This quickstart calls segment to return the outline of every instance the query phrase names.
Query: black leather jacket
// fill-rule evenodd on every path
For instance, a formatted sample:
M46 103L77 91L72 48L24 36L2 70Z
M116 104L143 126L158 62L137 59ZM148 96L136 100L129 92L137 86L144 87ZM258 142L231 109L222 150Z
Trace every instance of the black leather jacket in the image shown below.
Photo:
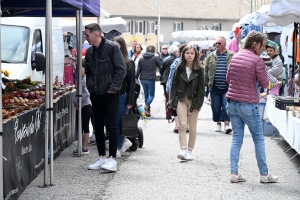
M126 74L126 68L124 59L120 50L116 44L115 45L112 41L106 40L103 36L101 42L98 48L93 46L88 48L86 52L86 58L85 56L86 64L86 68L85 70L87 81L86 80L87 87L90 93L95 93L96 95L100 95L104 94L109 91L116 93L120 90L123 80Z
M135 85L135 64L131 59L127 64L126 62L127 73L123 81L120 91L120 95L128 94L127 95L126 105L133 105L134 103Z

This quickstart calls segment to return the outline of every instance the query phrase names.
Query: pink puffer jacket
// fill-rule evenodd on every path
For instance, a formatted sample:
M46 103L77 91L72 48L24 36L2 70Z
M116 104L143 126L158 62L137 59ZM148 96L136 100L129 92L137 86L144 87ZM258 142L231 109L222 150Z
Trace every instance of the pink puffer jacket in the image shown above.
M228 92L225 97L231 100L236 101L248 103L258 103L258 95L257 90L256 83L258 80L260 87L267 88L269 83L267 75L265 68L264 61L257 55L253 52L249 50L242 50L234 55L232 59L228 70L226 79L229 86Z

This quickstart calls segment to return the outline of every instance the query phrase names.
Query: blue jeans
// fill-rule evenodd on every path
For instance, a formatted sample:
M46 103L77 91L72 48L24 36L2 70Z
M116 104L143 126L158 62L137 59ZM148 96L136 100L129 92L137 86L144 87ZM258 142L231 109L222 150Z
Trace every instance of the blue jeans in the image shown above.
M155 80L141 80L141 83L143 87L145 98L145 105L149 107L150 109L150 104L151 104L154 98L155 94Z
M230 119L226 111L227 100L225 96L228 90L228 88L224 89L220 89L213 87L211 91L210 90L211 100L211 107L213 116L213 120L214 122L223 121L230 121Z
M228 100L228 103L226 107L227 112L230 117L233 131L232 137L232 141L230 149L230 156L231 174L238 174L238 166L240 151L243 141L245 124L247 125L251 133L255 148L255 152L256 156L257 164L261 175L265 175L268 174L268 170L266 162L265 146L264 139L264 135L260 117L259 113L259 109L257 104L252 104Z
M118 141L117 148L120 149L122 148L124 142L125 136L122 135L121 129L122 127L121 128L122 115L125 114L126 114L127 106L126 107L127 94L123 95L120 95L119 98L118 115L117 118L117 127L118 137Z

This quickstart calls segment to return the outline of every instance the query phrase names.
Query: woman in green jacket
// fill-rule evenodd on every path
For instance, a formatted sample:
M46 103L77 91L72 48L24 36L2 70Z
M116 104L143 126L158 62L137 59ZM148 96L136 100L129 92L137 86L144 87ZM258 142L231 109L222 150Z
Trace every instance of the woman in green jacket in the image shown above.
M193 151L196 139L196 131L197 121L198 115L203 103L205 92L204 75L204 71L199 62L199 56L197 51L194 47L190 46L186 46L183 50L181 57L181 61L175 71L172 83L171 92L171 102L170 106L177 111L179 122L179 136L180 146L181 150L177 157L182 160L193 160L192 149ZM187 120L189 123L189 137L188 144L187 146L186 134Z

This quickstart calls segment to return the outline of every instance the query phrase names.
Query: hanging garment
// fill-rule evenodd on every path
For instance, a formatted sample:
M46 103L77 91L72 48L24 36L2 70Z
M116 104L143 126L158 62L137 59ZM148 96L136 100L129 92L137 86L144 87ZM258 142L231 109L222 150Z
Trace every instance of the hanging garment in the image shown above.
M296 41L293 41L294 30L293 33L291 37L291 41L293 42L294 46L295 55L294 53L296 60L296 62L300 62L300 40L299 31L298 33L296 37L297 37Z
M234 52L235 53L237 53L239 49L237 43L237 39L235 36L230 42L228 46L228 49Z

